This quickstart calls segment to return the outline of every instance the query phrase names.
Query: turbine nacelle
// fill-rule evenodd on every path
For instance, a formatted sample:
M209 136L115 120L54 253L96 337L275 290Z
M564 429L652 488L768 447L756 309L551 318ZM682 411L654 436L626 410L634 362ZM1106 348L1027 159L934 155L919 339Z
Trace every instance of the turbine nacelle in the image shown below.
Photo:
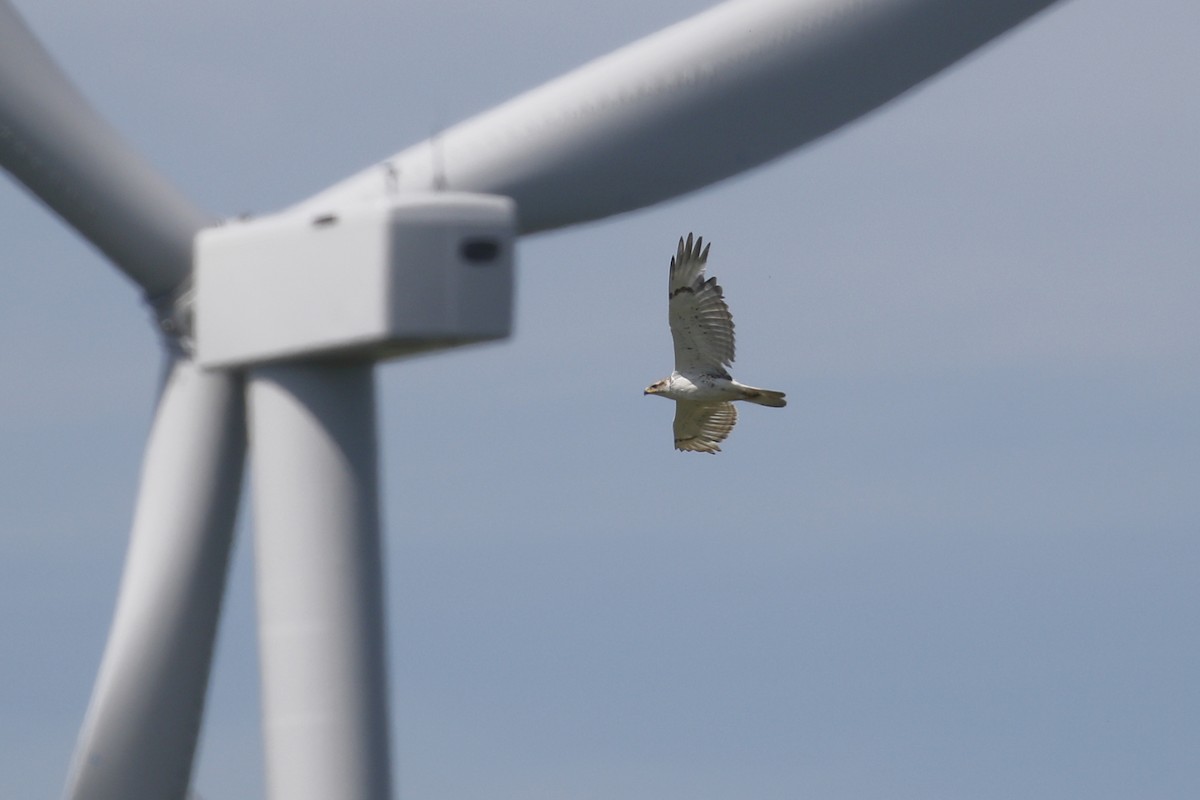
M375 361L507 337L512 327L513 265L516 219L514 202L502 196L449 192L413 192L338 208L315 216L288 212L202 230L195 239L195 336L197 361L204 367L241 368L276 362L323 358Z

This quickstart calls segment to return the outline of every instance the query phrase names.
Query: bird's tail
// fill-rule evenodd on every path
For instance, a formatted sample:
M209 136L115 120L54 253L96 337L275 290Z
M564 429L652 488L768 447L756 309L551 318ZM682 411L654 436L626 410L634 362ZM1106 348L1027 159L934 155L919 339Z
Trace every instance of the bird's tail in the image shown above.
M782 407L786 406L785 393L776 391L747 386L740 386L742 393L742 399L757 404L770 407Z

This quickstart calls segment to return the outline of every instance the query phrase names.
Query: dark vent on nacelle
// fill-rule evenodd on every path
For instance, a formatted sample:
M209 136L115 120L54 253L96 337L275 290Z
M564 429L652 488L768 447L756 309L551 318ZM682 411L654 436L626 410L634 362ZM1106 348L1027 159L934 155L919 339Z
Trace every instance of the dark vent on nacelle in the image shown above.
M482 265L495 261L501 252L501 244L497 240L489 238L471 238L463 241L460 247L460 252L463 259L469 263Z

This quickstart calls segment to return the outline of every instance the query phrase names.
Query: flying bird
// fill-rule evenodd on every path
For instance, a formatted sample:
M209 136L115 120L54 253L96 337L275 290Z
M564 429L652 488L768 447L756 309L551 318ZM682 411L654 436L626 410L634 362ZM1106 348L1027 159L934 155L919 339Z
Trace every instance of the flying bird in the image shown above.
M737 413L732 401L743 400L770 407L785 407L785 393L744 385L733 379L725 367L732 366L735 356L734 325L721 288L714 277L704 277L710 245L689 233L686 239L680 238L676 255L671 259L669 275L669 321L674 345L675 367L671 375L647 387L643 394L662 396L676 401L674 428L675 449L716 454L736 423Z

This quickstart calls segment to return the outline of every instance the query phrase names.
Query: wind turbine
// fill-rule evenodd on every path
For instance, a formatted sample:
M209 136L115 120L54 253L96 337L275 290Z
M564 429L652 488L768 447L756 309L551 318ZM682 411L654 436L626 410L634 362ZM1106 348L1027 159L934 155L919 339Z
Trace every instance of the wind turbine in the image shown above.
M1050 4L1054 0L791 0L728 2L607 56L415 146L275 215L220 224L163 181L85 104L6 2L0 2L0 163L139 284L156 313L167 357L113 626L72 765L68 797L182 797L187 789L206 688L249 432L252 453L268 786L272 797L383 797L391 794L383 647L373 363L396 356L505 336L510 322L513 238L647 206L751 168L835 129L895 97Z

